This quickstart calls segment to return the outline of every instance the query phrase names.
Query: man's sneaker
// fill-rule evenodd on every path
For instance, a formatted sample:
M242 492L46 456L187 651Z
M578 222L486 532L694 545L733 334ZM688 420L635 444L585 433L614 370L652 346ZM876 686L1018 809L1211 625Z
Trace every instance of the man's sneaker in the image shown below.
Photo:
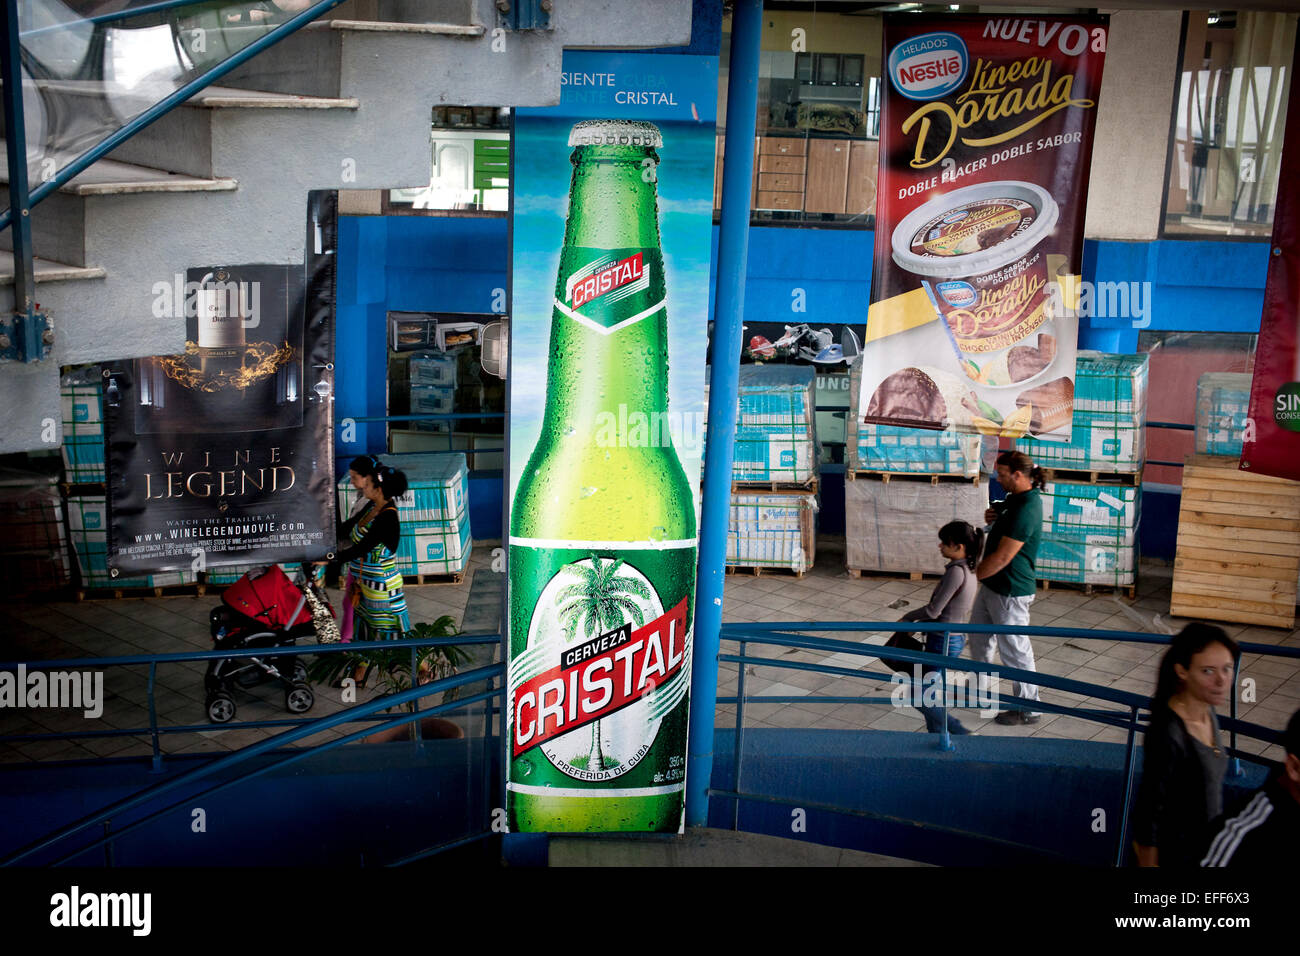
M1030 714L1020 711L1003 711L994 718L995 723L1006 726L1022 725L1031 725L1040 723L1041 715L1037 714Z

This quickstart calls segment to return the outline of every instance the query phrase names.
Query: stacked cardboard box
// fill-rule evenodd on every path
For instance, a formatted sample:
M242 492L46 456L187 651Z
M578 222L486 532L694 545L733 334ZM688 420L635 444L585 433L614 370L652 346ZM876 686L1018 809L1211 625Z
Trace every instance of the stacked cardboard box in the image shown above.
M1138 562L1138 530L1141 508L1141 473L1144 463L1148 368L1147 355L1124 355L1084 351L1078 352L1071 440L1067 443L1021 439L1014 445L1054 474L1044 493L1043 531L1036 571L1040 580L1089 585L1097 584L1130 588L1135 585ZM1083 471L1095 474L1096 481L1066 479L1060 472Z
M1195 424L1195 448L1197 454L1228 456L1240 459L1244 431L1249 413L1249 405L1252 375L1240 373L1205 373L1198 378Z
M1071 437L1069 442L1042 441L1029 438L1017 440L1014 447L1031 455L1039 466L1067 470L1095 471L1105 473L1136 473L1141 472L1145 456L1145 431L1148 372L1147 356L1111 354L1084 350L1078 353Z
M1041 579L1082 584L1102 584L1117 587L1133 585L1136 573L1142 489L1131 485L1049 482L1043 492L1043 534L1037 560L1037 573Z
M845 456L846 474L851 478L855 473L864 471L897 474L922 474L955 475L977 478L980 472L982 436L961 434L954 430L943 431L861 423L862 414L859 403L861 386L861 355L851 365L849 387L850 401Z
M471 550L471 532L468 511L468 470L465 455L460 453L381 456L380 461L405 471L411 490L396 502L401 528L401 537L396 560L397 566L402 575L457 574L464 572ZM350 516L357 494L345 476L338 484L339 514Z
M62 454L67 479L70 484L101 483L106 480L105 467L101 378L97 366L66 375L62 381L61 396L63 440Z
M845 484L846 562L849 569L900 572L941 574L947 562L939 552L938 532L943 525L954 520L964 520L977 527L981 525L988 501L987 486L982 482L960 481L933 484L927 481L859 479Z
M811 367L786 365L743 365L739 372L739 394L732 474L735 483L809 485L816 481L820 454L815 427L815 373Z
M726 561L728 565L750 568L780 568L800 573L812 568L815 556L815 543L817 500L815 495L803 492L752 492L736 491L732 493Z
M727 565L748 568L782 568L799 573L811 568L815 553L815 515L818 509L817 487L820 453L816 429L815 371L809 366L779 365L742 365L739 371L737 416L732 471L733 484Z
M0 594L17 597L63 587L70 583L70 569L66 546L62 504L52 476L5 469L0 471Z
M161 587L196 583L197 575L191 571L163 572L147 575L111 577L107 564L108 511L106 497L102 495L72 495L67 498L68 524L68 536L80 574L81 586L89 588L110 588Z

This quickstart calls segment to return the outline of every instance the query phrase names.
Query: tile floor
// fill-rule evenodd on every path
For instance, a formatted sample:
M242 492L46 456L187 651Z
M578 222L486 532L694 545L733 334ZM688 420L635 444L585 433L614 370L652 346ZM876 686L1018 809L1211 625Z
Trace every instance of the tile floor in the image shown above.
M211 649L207 619L218 598L201 596L11 605L0 611L0 660L31 660ZM818 542L817 566L801 579L782 574L728 576L723 620L728 623L824 620L893 620L928 599L935 579L914 582L891 577L851 579L843 572L843 543L827 536ZM821 697L889 697L889 682L750 664L746 672L746 694L806 698L795 703L746 705L745 726L924 731L921 713L907 706L820 702ZM1145 562L1136 601L1064 590L1040 591L1032 607L1032 624L1165 633L1179 629L1184 621L1168 616L1170 568ZM1036 639L1038 671L1145 694L1153 689L1160 647L1093 640ZM264 738L271 730L208 727L203 708L203 662L159 666L157 706L161 726L197 725L196 730L162 737L164 753L224 751ZM0 735L147 727L146 667L111 668L105 675L105 709L98 721L88 721L76 710L0 709ZM486 577L471 597L476 576L491 576L495 542L476 543L463 585L414 586L406 592L413 621L432 621L445 613L477 630L495 629L484 612L500 582ZM1240 717L1279 730L1300 704L1300 660L1247 655L1242 660L1241 677L1254 682L1240 704ZM146 735L0 744L0 762L140 755L152 752ZM971 730L984 735L1057 737L1122 743L1124 731L1070 716L1045 714L1037 725L1004 727L968 711L961 719ZM768 648L766 655L785 661L820 662L854 671L884 671L875 657ZM239 720L287 718L279 691L267 685L237 695ZM1239 641L1300 648L1300 632L1227 624L1224 629ZM339 691L319 686L313 716L345 708ZM718 696L735 695L737 664L720 665ZM481 735L483 717L479 709L452 716L471 736ZM881 645L889 632L852 635L827 631L809 633ZM1079 696L1043 688L1045 702L1078 704ZM1243 741L1241 749L1277 759L1281 749ZM719 704L716 720L719 726L735 723L735 705ZM307 745L344 733L336 729L306 740ZM496 650L484 648L474 654L477 661L489 660ZM1113 708L1106 702L1087 700L1085 706ZM357 695L365 701L377 692L371 687ZM737 646L723 643L724 654Z

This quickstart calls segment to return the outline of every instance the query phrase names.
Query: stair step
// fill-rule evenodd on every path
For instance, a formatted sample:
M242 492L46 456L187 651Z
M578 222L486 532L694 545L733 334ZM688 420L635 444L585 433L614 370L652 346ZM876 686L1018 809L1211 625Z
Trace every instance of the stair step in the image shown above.
M312 27L320 27L339 30L366 32L409 33L445 36L480 37L485 34L485 27L480 24L415 23L353 20L328 20L309 25L308 30Z
M183 103L180 107L215 108L340 109L358 109L361 102L355 97L321 97L269 92L213 85L197 92ZM99 100L105 95L104 83L100 81L38 80L35 85L43 91L68 96L83 96ZM141 95L139 105L142 110L157 102L157 98Z
M103 158L59 188L61 193L78 196L94 196L145 193L180 192L232 191L238 188L238 181L232 178L204 178L172 173L157 169ZM3 157L3 144L0 142L0 182L5 183L9 181L7 162ZM73 153L51 155L61 165L75 158ZM38 183L34 180L31 185L35 187Z
M358 109L361 101L354 97L322 97L239 89L229 87L211 86L191 97L186 103L203 108L294 109Z
M34 271L35 279L38 283L47 282L104 278L107 273L102 267L81 267L39 258L34 258ZM8 250L0 250L0 287L13 285L15 272L13 256Z

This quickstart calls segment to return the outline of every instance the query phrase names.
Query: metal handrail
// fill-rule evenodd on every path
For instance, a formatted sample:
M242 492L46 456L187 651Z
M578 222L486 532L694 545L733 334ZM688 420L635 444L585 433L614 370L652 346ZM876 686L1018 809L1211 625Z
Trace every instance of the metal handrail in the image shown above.
M195 94L339 4L344 0L319 0L314 5L275 27L234 54L171 93L62 167L55 175L35 189L19 197L16 206L25 217L29 210L107 154ZM199 4L205 0L166 0L148 7L151 12ZM11 207L0 214L0 231L10 225L15 204L11 203ZM82 22L70 20L69 25ZM15 249L15 258L20 251Z
M335 653L359 654L408 647L412 653L412 685L416 683L418 668L417 651L424 648L467 645L500 645L500 634L462 634L445 637L409 638L387 641L320 644L301 644L260 648L125 655L112 657L52 659L32 661L0 661L0 671L15 671L21 666L26 670L105 669L126 666L149 666L146 694L150 727L0 736L0 742L35 742L49 740L149 735L151 741L154 770L161 769L163 758L160 743L161 735L239 729L253 729L302 725L316 719L308 717L253 721L240 721L223 724L191 724L160 727L158 723L155 695L157 665L236 658L305 656ZM376 698L391 701L392 697ZM355 719L367 719L365 714Z
M381 697L338 713L314 719L308 723L246 747L118 801L71 824L0 860L0 866L10 866L92 827L107 823L114 817L191 783L244 763L262 754L379 711L417 701L422 697L481 681L489 681L489 690L472 697L448 702L429 709L394 716L390 726L398 726L441 713L462 708L467 704L501 695L502 689L493 690L491 683L504 675L504 663L497 662L388 696ZM374 728L366 727L345 736L294 752L282 760L271 762L248 773L205 790L197 797L212 794L272 770L284 767L372 733ZM191 796L158 810L120 830L107 834L58 861L62 863L116 839L195 798Z
M965 634L1005 634L1006 625L962 624L931 622L771 622L722 625L720 640L739 642L739 654L719 654L719 660L739 664L736 696L718 699L719 703L736 703L733 784L729 790L710 788L709 794L733 799L732 826L738 829L740 801L784 802L770 795L745 793L741 788L745 703L789 703L814 700L824 703L893 703L892 698L791 696L787 695L751 696L744 694L746 665L802 670L851 678L913 683L906 674L882 674L815 663L751 656L747 651L750 642L901 661L923 667L928 665L939 673L939 750L953 750L947 725L947 672L950 668L979 674L986 673L1112 702L1128 709L1127 719L1120 713L999 695L998 707L1008 704L1015 710L1043 710L1128 729L1121 820L1113 864L1122 865L1128 841L1131 799L1136 768L1136 735L1141 711L1148 709L1149 697L1052 675L930 653L828 638L809 637L792 631L876 632L901 630L946 635L955 631ZM1282 743L1282 732L1237 719L1237 684L1241 658L1234 667L1231 716L1223 721L1231 734L1229 751L1234 775L1241 775L1240 759L1258 763L1258 758L1237 749L1237 732L1271 743ZM1038 637L1053 637L1167 645L1169 636L1081 629L1022 626L1016 632ZM1300 658L1300 649L1246 642L1239 645L1242 653ZM833 811L888 820L895 818L869 811L852 811L829 807ZM986 838L981 833L939 828L975 838ZM1041 853L1041 848L1021 846Z

